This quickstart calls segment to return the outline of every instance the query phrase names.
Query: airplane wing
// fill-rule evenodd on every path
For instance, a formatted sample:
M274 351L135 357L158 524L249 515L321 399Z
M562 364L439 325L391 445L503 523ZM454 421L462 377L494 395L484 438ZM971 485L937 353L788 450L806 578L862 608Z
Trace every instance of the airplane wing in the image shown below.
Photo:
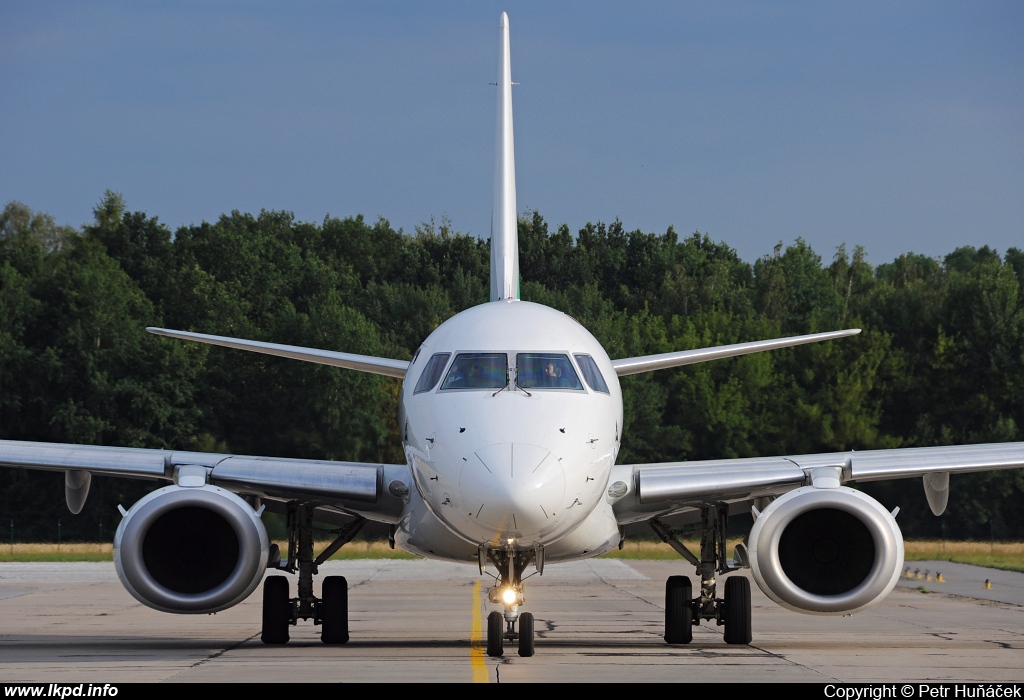
M943 511L948 497L948 474L1018 468L1024 468L1024 443L1010 443L841 452L805 455L650 464L616 465L612 471L610 493L619 500L613 506L620 524L637 522L716 502L727 503L776 496L800 487L814 485L820 475L838 477L837 486L853 483L915 477L922 477L930 506L937 516Z
M198 342L310 362L345 368L392 377L403 378L411 362L404 360L399 360L273 343L152 327L148 327L147 331L156 335L194 341Z
M858 334L861 329L850 329L837 331L735 344L614 360L612 364L618 377L662 369L693 364L781 348L825 341Z
M396 480L407 485L413 482L408 465L310 460L162 450L15 441L0 441L0 466L66 472L68 503L73 512L79 512L87 494L89 475L95 474L170 482L177 482L182 469L198 467L206 472L206 483L234 492L275 500L297 500L328 505L334 508L355 513L379 513L385 517L397 517L403 504L383 486ZM76 497L73 492L84 487L86 492Z

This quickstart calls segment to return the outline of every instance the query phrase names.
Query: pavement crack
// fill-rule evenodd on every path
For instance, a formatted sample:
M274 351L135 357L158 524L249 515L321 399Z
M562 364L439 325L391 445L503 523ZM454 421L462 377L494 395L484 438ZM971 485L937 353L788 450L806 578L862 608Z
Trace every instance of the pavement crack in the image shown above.
M816 675L821 676L828 680L838 682L840 680L838 677L826 674L819 670L806 664L795 661L784 654L774 652L750 643L749 647L757 650L769 657L782 661L791 665L805 670Z
M1001 648L1009 650L1015 650L1019 648L1016 644L994 640L986 640L985 639L986 643L993 644Z
M214 660L248 642L255 640L261 636L261 632L249 636L238 641L237 642L215 652L181 670L164 680L165 681L187 671L190 671L203 665L210 661Z
M555 631L558 625L552 619L537 619L536 622L542 623L544 627L543 629L535 629L535 635L539 638L546 639L548 634Z

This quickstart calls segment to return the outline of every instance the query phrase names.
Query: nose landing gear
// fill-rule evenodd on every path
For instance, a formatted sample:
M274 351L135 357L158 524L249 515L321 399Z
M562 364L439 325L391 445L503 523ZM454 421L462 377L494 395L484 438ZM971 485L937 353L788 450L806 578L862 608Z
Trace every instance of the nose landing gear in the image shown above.
M504 612L493 611L488 615L486 654L491 657L499 657L504 655L504 642L518 642L518 654L522 657L534 656L534 617L530 612L520 612L520 605L524 602L523 573L529 564L538 562L537 574L543 571L543 552L539 549L532 551L518 549L514 540L509 540L504 546L498 547L481 546L479 555L480 571L484 573L485 562L490 561L500 573L495 577L495 584L490 590L488 596L490 602L504 605Z

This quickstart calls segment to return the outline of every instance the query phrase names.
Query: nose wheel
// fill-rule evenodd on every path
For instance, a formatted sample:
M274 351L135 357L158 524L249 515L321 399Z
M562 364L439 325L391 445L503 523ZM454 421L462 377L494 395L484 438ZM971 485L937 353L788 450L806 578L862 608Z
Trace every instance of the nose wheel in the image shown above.
M518 654L522 657L532 657L534 654L534 618L532 613L523 613L519 616L519 626Z
M502 612L497 611L493 611L488 615L487 638L487 645L486 652L489 657L499 657L503 655L503 645L504 623Z
M518 631L515 630L516 621L506 622L505 616L499 611L492 611L488 616L486 654L491 657L500 657L504 655L504 644L505 640L518 642L518 655L522 657L532 657L534 653L534 618L531 612L518 613Z

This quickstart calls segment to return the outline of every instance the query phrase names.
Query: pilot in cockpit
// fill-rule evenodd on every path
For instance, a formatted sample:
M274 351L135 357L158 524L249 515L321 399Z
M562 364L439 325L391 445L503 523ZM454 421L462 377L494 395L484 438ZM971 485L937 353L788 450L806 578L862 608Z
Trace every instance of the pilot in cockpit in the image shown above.
M547 387L558 387L560 384L561 371L552 361L548 361L544 366L542 384Z

